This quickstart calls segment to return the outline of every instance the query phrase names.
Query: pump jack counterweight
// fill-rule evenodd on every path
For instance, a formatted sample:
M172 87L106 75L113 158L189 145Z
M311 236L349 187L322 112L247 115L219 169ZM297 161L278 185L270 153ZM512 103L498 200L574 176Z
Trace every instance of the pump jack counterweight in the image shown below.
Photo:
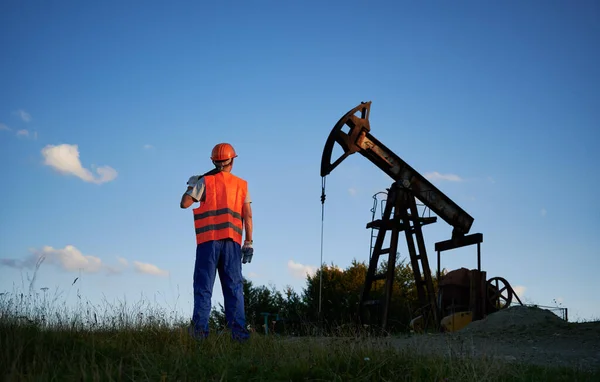
M474 320L482 318L486 313L494 311L493 306L498 306L501 292L505 290L509 291L509 298L504 300L503 308L509 305L515 290L507 283L503 289L485 282L485 273L479 269L479 246L483 239L480 233L468 235L474 220L471 216L397 155L371 135L369 118L371 102L364 102L347 112L336 124L330 133L324 147L321 163L321 177L325 177L347 157L358 152L377 166L394 180L388 191L388 195L381 219L375 219L376 203L373 208L373 220L366 226L372 230L369 265L360 299L357 317L360 324L375 324L385 331L388 325L388 319L400 233L404 233L418 296L420 316L424 326L447 330L455 330L454 318L456 302L468 300L467 306L461 305L463 311L467 310ZM469 271L462 267L459 271L467 271L467 278L444 278L446 289L440 289L437 297L428 260L422 227L437 221L439 217L452 227L451 239L435 244L438 255L438 284L441 277L439 273L439 252L473 244L478 245L478 269ZM385 280L382 298L372 298L374 282ZM437 217L420 217L417 208L417 199ZM387 267L383 273L378 274L379 258L387 254ZM343 154L332 163L333 148L337 142L343 150ZM389 248L383 248L388 230L391 234ZM373 310L380 313L378 319L373 320ZM373 247L373 230L378 230ZM466 298L464 291L465 281L469 292Z

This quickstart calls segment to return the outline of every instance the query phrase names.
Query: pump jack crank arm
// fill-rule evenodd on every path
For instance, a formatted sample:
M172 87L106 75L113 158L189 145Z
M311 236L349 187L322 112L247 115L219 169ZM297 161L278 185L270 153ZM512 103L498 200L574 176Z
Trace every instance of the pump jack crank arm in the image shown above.
M468 233L474 220L471 216L438 189L423 176L406 163L392 151L370 134L369 114L371 102L364 102L348 112L338 121L332 130L326 142L322 156L321 169L321 177L326 176L348 156L357 152L368 159L393 179L412 191L418 199L454 228L453 234L463 235ZM344 152L338 159L331 163L331 158L334 146L336 142L341 146ZM342 130L346 126L350 127L348 134ZM358 111L362 112L361 117L357 116Z

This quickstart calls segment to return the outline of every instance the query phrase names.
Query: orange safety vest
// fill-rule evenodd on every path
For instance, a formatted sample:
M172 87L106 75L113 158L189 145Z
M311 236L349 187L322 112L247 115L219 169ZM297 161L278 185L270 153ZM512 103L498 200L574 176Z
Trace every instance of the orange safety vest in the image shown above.
M244 180L228 172L218 172L217 174L204 176L205 188L205 199L198 208L193 209L194 217L194 222L197 245L208 241L224 239L230 238L241 245L243 228L242 207L247 195L247 182Z

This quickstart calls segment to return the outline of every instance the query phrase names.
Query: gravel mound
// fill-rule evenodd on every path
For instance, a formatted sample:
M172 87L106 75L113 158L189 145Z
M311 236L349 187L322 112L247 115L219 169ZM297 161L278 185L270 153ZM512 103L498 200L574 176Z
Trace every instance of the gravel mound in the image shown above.
M569 324L550 311L542 308L516 305L491 314L482 320L474 321L459 331L465 333L475 333L522 330L526 330L529 328L540 328L561 327Z

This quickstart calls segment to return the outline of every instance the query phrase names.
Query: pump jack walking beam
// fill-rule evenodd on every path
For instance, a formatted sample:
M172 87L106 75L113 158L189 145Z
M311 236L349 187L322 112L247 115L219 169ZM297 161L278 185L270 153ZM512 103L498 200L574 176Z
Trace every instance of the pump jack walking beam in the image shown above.
M387 325L388 308L391 298L399 233L404 231L420 303L426 318L432 318L436 326L439 322L435 294L422 233L421 226L435 222L436 218L419 218L415 197L453 227L452 242L459 243L469 231L474 219L420 174L388 148L370 134L369 114L371 101L362 103L346 113L333 128L326 142L322 156L321 167L321 176L325 177L347 157L357 152L369 160L391 177L394 181L390 189L387 203L382 219L368 224L367 228L375 227L379 230L366 278L359 308L359 318L362 322L365 307L383 305L381 323L383 331ZM382 300L373 300L369 298L373 282L384 279L386 283ZM385 273L377 274L379 255L388 254L388 266ZM331 158L335 143L339 143L344 153L332 163ZM382 248L387 230L392 232L389 248Z
M369 116L371 101L362 103L345 114L337 123L332 130L326 142L321 161L321 176L323 177L331 173L345 158L354 153L358 152L377 166L397 182L403 184L405 188L410 189L419 200L441 218L454 228L453 237L468 234L474 219L466 212L393 152L370 134ZM335 143L339 144L345 152L332 163L331 158ZM350 128L348 132L342 131L346 126ZM360 116L355 115L360 112Z

